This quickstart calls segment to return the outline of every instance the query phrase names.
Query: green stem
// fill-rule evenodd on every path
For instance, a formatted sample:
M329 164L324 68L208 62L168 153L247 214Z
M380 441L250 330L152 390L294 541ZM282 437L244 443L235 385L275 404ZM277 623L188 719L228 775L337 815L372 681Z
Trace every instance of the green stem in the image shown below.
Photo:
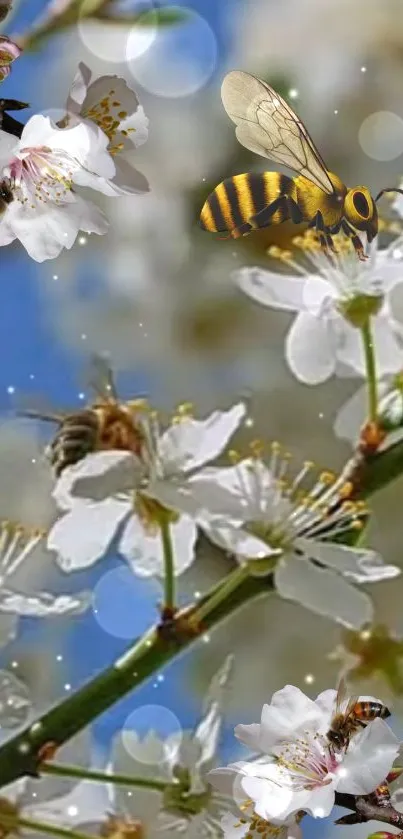
M361 330L362 335L365 361L367 382L368 402L368 420L373 423L377 422L378 405L377 390L376 363L374 346L369 316L367 321Z
M197 612L199 621L204 621L206 617L236 590L242 582L243 582L250 576L246 566L240 566L228 575L220 586L215 591L211 593L209 598L198 608Z
M170 522L168 516L164 511L161 515L159 522L163 549L164 563L164 608L169 612L175 613L176 603L176 593L174 561Z
M40 775L45 774L59 776L78 778L130 786L138 788L145 788L163 792L167 786L166 782L155 779L106 773L95 770L85 769L81 767L68 765L63 765L45 762L40 764Z
M58 826L45 823L41 821L21 817L17 817L12 824L10 819L10 826L23 827L39 834L43 833L58 837L62 837L62 839L91 839L90 835L79 832ZM8 819L1 814L1 822L6 826Z

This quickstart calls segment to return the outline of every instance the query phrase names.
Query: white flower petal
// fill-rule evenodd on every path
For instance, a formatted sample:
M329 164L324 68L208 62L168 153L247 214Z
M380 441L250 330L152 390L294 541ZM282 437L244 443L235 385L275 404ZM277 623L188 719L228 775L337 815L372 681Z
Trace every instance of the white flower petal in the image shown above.
M217 516L198 516L198 522L199 526L208 536L210 540L239 559L262 559L267 557L280 555L281 551L275 549L271 549L267 544L258 538L250 534L239 526L225 523L225 519Z
M14 156L15 152L19 147L19 143L18 138L12 135L7 132L0 129L0 168L1 170L9 164L11 158Z
M110 112L114 119L119 122L113 137L112 145L115 146L123 143L127 146L131 145L137 148L147 141L149 122L135 92L129 87L124 79L116 76L101 76L89 85L82 112L83 116L95 119L90 110L95 110L97 105L106 98L118 103ZM107 96L113 88L113 96ZM119 116L125 112L126 116Z
M92 565L106 553L120 524L129 513L131 508L130 502L124 502L111 498L95 504L77 502L71 511L62 516L53 526L50 531L47 544L49 549L57 553L56 561L63 571L69 572L86 568Z
M79 614L87 610L91 604L92 596L90 592L86 592L76 595L61 595L55 596L45 592L29 595L6 589L0 589L0 611L4 613L9 613L16 614L27 617L41 617L74 615Z
M271 509L273 495L276 491L276 483L269 470L262 461L254 458L245 458L234 466L221 468L217 467L209 467L204 469L192 478L191 485L194 496L199 502L200 506L212 514L228 515L241 521L253 521L262 519L267 511Z
M240 741L254 750L270 754L273 748L281 741L294 739L295 732L299 730L318 730L326 716L326 722L330 723L330 716L326 714L323 708L304 694L300 689L292 685L288 685L274 693L270 705L266 704L263 707L260 725L238 725L235 729L235 735Z
M389 577L393 566L384 566L382 558L373 550L355 548L335 543L300 537L295 540L294 546L303 552L307 559L312 559L358 582L363 582L365 577L367 582ZM375 573L375 577L371 581L371 573ZM400 572L397 568L394 577ZM368 575L366 578L366 569L368 569ZM385 573L381 574L383 568Z
M137 516L132 515L128 521L121 538L119 545L119 551L129 563L134 573L143 577L157 576L164 577L164 556L161 535L156 526L149 530ZM183 515L177 521L172 523L170 527L174 564L175 575L179 576L193 563L195 556L194 552L197 535L197 529L195 523L190 517Z
M79 497L95 501L105 500L112 495L134 489L140 482L144 469L138 457L128 452L112 450L98 452L88 455L76 464L65 469L58 480L52 495L60 509L70 509Z
M326 381L335 372L337 343L334 332L329 321L306 312L301 312L294 321L288 333L286 341L286 358L292 372L297 379L307 384L316 384Z
M268 271L255 267L241 269L232 273L232 277L239 288L254 300L266 306L288 311L298 311L304 307L303 302L305 280L297 276L289 276Z
M59 798L55 798L49 801L25 806L22 814L28 818L53 824L71 829L80 825L92 825L100 827L113 807L111 787L109 784L102 784L91 781L83 780L76 785L70 793Z
M239 403L227 411L215 411L204 420L196 420L184 417L179 423L173 425L164 433L159 442L159 454L164 464L165 472L187 472L202 466L217 457L224 449L241 422L246 413L246 407L243 403Z
M82 62L80 62L75 76L72 83L67 101L67 110L71 113L78 115L87 95L87 90L92 77L92 71Z
M300 602L304 606L316 613L330 618L346 626L358 628L365 623L370 623L373 615L373 609L371 601L364 593L356 589L340 576L326 569L317 568L314 564L301 559L289 557L281 559L275 569L275 582L277 590L282 597Z
M341 792L346 792L356 795L365 795L373 792L378 785L384 781L393 764L399 750L399 742L387 724L383 720L377 719L367 725L365 729L351 741L341 766L342 770L341 775L337 779L337 789Z
M115 164L116 166L116 172L114 180L104 181L101 191L105 195L112 197L117 197L128 194L143 194L149 191L150 187L146 177L126 160L118 157Z
M355 445L359 435L360 430L365 421L367 410L367 388L364 386L357 390L355 394L349 399L344 404L337 414L334 426L335 435L340 439L346 440Z

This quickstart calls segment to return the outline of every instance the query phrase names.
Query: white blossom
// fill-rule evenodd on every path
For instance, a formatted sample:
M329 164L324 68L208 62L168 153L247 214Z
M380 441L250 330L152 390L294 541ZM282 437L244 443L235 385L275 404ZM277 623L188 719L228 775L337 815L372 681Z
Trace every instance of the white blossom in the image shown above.
M294 818L288 820L283 825L275 824L259 817L253 810L253 804L247 801L239 809L237 814L231 813L227 813L223 818L221 822L221 828L223 832L224 839L301 839L302 833L300 826Z
M194 490L200 504L215 510L202 524L212 541L234 554L241 564L248 560L250 573L260 575L273 571L276 590L283 598L295 600L317 613L331 618L347 626L359 627L372 619L372 603L368 596L353 585L393 578L401 572L397 567L384 565L380 556L371 549L351 547L330 540L362 526L362 516L366 514L365 505L349 500L351 486L342 475L338 477L328 472L322 472L306 489L306 479L314 464L306 462L294 478L288 477L289 456L282 456L279 444L273 444L268 467L259 456L242 459L231 467L208 467L196 476Z
M281 824L293 815L303 811L317 818L327 817L333 808L336 791L359 795L369 795L386 777L398 752L398 741L387 724L382 719L376 719L368 724L363 731L353 736L346 748L335 750L326 737L335 708L336 691L328 690L320 694L315 701L309 699L297 688L289 685L273 695L271 705L264 705L260 724L236 726L235 733L242 742L261 754L256 760L238 762L209 772L210 781L225 795L232 795L239 805L250 799L257 815L266 820Z
M276 309L298 313L286 337L286 360L295 377L308 385L324 382L334 374L366 376L366 370L360 328L370 315L378 376L398 371L401 363L403 308L399 306L403 281L403 263L395 241L388 249L378 250L375 242L371 244L369 260L361 262L354 251L338 242L339 253L327 256L307 237L301 240L301 247L305 262L297 262L286 252L279 252L282 262L293 268L293 275L279 274L259 268L244 268L233 273L234 280L243 291L259 303Z
M197 532L196 522L198 506L193 497L192 489L195 473L206 463L218 456L225 447L245 415L245 405L239 403L226 412L216 411L200 422L182 413L162 435L156 417L144 415L143 429L144 435L141 457L126 452L108 451L89 455L78 464L65 470L56 485L54 496L59 508L68 511L56 522L49 535L48 546L57 552L60 567L67 572L90 566L105 554L116 536L118 552L128 561L135 573L141 576L163 575L164 559L160 527L161 513L169 517L175 567L177 576L193 563Z
M67 114L63 124L70 126L81 121L90 121L100 128L109 139L108 152L113 155L116 171L113 178L102 183L101 190L106 196L111 196L135 193L143 193L148 191L148 183L145 177L127 161L121 158L121 152L130 151L142 145L148 138L148 120L135 92L127 84L125 80L116 76L102 76L92 81L92 72L84 63L80 63L71 87L66 106Z

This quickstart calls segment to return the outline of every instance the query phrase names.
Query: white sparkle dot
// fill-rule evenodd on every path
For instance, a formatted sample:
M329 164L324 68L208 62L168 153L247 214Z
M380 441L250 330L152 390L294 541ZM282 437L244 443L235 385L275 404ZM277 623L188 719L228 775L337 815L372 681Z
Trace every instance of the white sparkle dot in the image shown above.
M18 662L14 660L14 661L11 662L11 667L16 668L18 667Z
M35 378L34 374L30 374L29 378L32 380Z
M161 683L163 682L165 678L163 674L160 674L159 676L158 674L157 681Z
M82 392L81 391L78 395L78 397L80 400L84 400L85 398L85 394Z
M59 653L56 657L56 660L60 662L61 661L63 660L63 656L60 654Z
M67 814L72 817L77 816L79 811L77 806L73 805L70 805L67 809Z
M132 791L128 791L127 793L128 797L131 797L133 795Z
M201 592L199 591L195 591L194 593L194 597L196 600L200 599L201 595Z
M64 685L64 689L67 691L71 690L71 684L67 683Z
M289 98L294 99L298 98L299 94L299 91L295 88L291 88L289 91L288 96L289 94Z
M59 277L58 276L57 274L54 274L52 278L55 281L57 281Z
M13 386L8 386L7 388L7 392L10 394L14 394L15 392L15 387Z
M361 72L364 73L366 72L367 68L364 66L361 67Z
M319 418L321 419L325 416L324 415L321 411L319 414Z
M325 814L325 812L323 808L319 807L314 809L313 810L313 815L316 817L323 818Z
M142 322L139 322L139 327L142 328L143 324Z
M313 684L313 683L315 680L315 678L313 674L309 673L305 675L304 680L306 684Z
M81 336L82 341L83 340L86 340L87 338L87 336L84 332Z
M249 428L254 426L254 419L251 417L247 417L245 420L245 426Z
M338 110L336 110L338 109L334 110L334 114L337 115L338 114Z
M206 180L205 176L204 178L203 176L202 181L205 182Z
M36 464L36 462L37 462L35 458L32 458L31 461L32 464Z
M208 634L204 634L202 637L203 642L205 643L209 643L210 641L210 636Z
M23 754L25 754L29 753L30 749L30 747L29 743L25 742L22 742L18 747L19 752Z
M78 239L78 241L79 245L83 246L84 245L87 243L87 237L83 236L80 236Z
M32 795L33 798L36 798L37 797L37 793L35 792L33 792Z
M365 641L369 640L371 637L371 631L369 630L362 630L364 631L360 632L360 638Z
M147 640L146 642L146 646L148 647L152 646L152 642L151 640Z

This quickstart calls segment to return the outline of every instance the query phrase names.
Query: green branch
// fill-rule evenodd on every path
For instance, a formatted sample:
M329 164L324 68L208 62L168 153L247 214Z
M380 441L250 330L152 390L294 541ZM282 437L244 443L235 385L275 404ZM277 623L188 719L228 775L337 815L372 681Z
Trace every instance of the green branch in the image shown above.
M216 585L196 603L178 613L177 632L171 638L154 626L121 656L113 665L18 734L0 747L0 788L24 775L38 776L41 761L46 761L46 746L59 746L70 739L116 702L181 653L204 633L212 629L250 601L273 591L273 576L262 578L244 577L238 566L233 572ZM356 497L366 498L387 485L403 473L403 443L399 442L385 452L365 460L361 454L354 455L345 468L344 472L354 484Z

